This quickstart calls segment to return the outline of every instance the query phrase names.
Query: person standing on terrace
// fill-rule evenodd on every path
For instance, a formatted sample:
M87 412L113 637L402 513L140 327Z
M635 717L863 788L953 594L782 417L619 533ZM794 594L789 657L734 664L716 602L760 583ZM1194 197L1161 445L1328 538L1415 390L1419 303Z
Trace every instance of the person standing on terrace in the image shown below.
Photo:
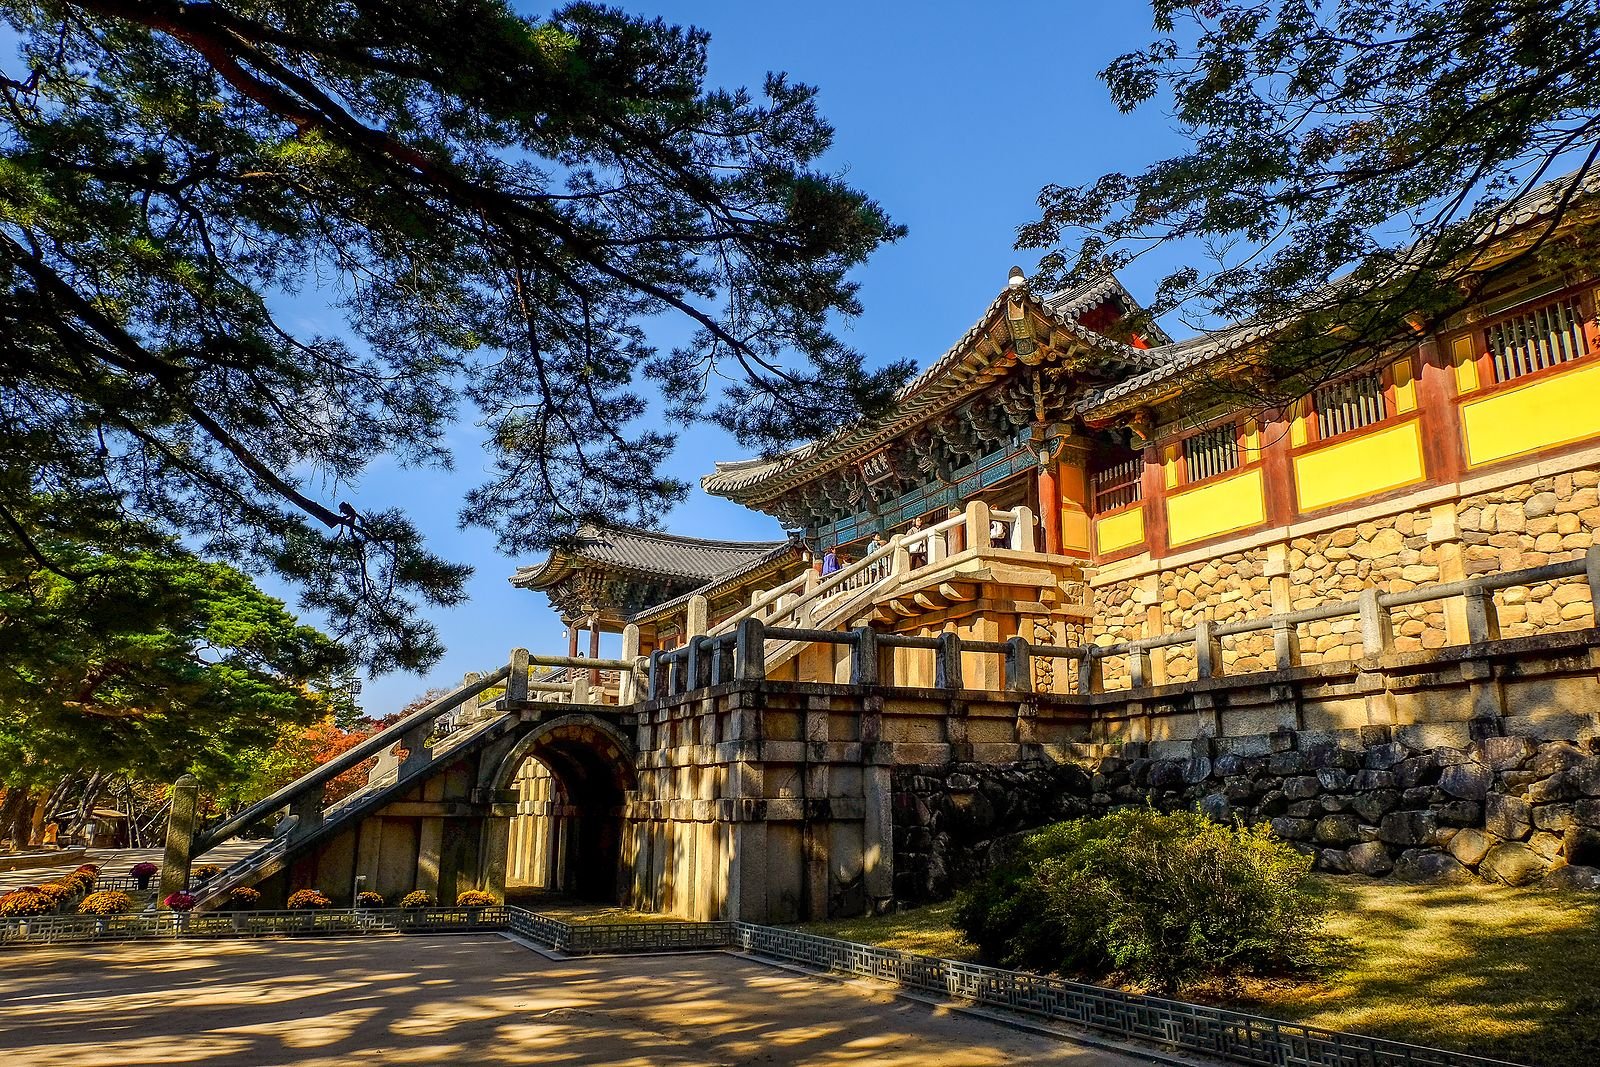
M838 571L840 567L836 546L830 546L823 557L821 575L825 577Z

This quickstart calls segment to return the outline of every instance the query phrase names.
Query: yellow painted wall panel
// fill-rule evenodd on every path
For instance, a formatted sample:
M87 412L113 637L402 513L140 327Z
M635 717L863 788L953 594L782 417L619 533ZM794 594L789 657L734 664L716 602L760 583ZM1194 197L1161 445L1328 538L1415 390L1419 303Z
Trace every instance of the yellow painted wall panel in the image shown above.
M1416 384L1414 374L1414 364L1411 356L1407 356L1391 365L1391 374L1394 385L1395 403L1396 413L1402 414L1417 410Z
M1414 419L1404 423L1342 441L1338 439L1315 451L1295 456L1293 461L1297 500L1300 511L1310 511L1420 482L1425 475L1419 423Z
M1460 405L1467 447L1468 465L1474 467L1519 455L1600 436L1600 362L1584 362L1561 372Z
M1265 501L1261 469L1253 468L1232 476L1219 479L1199 487L1175 493L1168 498L1167 509L1169 542L1173 547L1261 524L1265 521Z
M1146 539L1142 505L1127 508L1113 515L1096 519L1095 524L1097 550L1102 554L1113 552L1141 543Z
M1465 394L1476 390L1480 385L1471 336L1463 336L1453 341L1451 356L1457 387L1458 394Z

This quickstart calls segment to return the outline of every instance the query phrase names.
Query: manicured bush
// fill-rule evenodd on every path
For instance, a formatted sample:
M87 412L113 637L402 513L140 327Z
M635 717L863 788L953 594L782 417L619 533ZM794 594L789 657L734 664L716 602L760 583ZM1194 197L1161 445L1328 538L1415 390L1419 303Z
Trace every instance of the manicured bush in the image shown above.
M1098 818L1062 822L1027 837L1015 857L976 883L959 901L954 921L989 960L1002 965L1091 977L1113 975L1168 990L1200 977L1301 971L1319 961L1327 902L1311 874L1311 860L1263 828L1220 825L1195 812L1164 813L1131 808Z
M314 888L299 890L291 894L287 901L287 907L292 910L320 910L328 908L332 903L331 899L320 891Z
M39 891L38 887L25 887L0 896L0 917L15 918L37 917L52 914L56 908L55 902Z
M488 893L475 890L468 890L460 893L456 900L456 907L479 907L493 905L497 903L496 899Z
M215 876L221 872L221 868L217 865L213 864L199 864L194 867L192 871L192 877L199 881L207 880Z
M261 899L261 893L252 887L244 886L238 886L229 891L229 901L232 906L238 909L245 910L252 909L258 906Z
M184 891L180 891L168 895L162 902L164 906L174 911L186 912L192 909L197 903L196 895Z
M381 908L386 906L386 900L381 894L370 891L364 891L357 894L355 898L355 906L363 908Z
M400 901L400 907L410 909L429 908L435 906L435 899L431 893L420 890L407 893Z
M81 914L105 916L129 913L133 908L132 898L125 892L111 890L92 893L81 902L77 910Z

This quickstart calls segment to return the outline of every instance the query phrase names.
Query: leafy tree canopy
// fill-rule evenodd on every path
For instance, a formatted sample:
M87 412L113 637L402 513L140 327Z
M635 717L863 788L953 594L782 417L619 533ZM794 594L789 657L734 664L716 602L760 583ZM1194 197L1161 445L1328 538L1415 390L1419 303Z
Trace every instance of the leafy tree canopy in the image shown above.
M1151 311L1181 309L1206 322L1252 320L1283 329L1272 356L1282 367L1324 377L1451 315L1470 303L1490 254L1479 237L1517 221L1511 204L1535 185L1576 167L1553 215L1538 225L1513 258L1593 269L1593 250L1559 235L1561 221L1591 180L1600 136L1600 7L1581 0L1151 0L1158 37L1145 48L1118 57L1101 74L1122 111L1164 100L1190 147L1132 176L1113 172L1083 186L1048 186L1040 194L1041 217L1019 233L1019 247L1048 249L1040 273L1058 284L1119 268L1163 245L1211 253L1208 267L1184 266L1161 280Z
M47 535L35 541L59 569L47 569L29 552L0 541L0 646L7 650L0 667L0 782L10 786L48 784L73 771L119 774L142 780L169 781L187 770L214 784L231 780L243 753L275 742L281 728L349 711L327 681L348 666L348 653L326 636L297 622L281 602L264 594L244 575L226 564L205 562L170 545L117 556Z
M830 320L859 312L850 269L901 232L870 199L817 166L832 137L809 88L773 74L759 96L705 86L706 34L580 2L539 20L516 16L502 0L137 0L7 4L21 46L0 81L0 378L0 539L53 565L23 531L108 547L176 534L206 556L274 570L300 586L303 606L326 612L363 661L377 670L426 666L441 650L421 606L459 602L468 568L432 555L401 510L357 508L342 497L376 456L444 466L443 430L474 406L491 441L491 478L469 494L462 520L491 526L508 552L544 547L587 521L657 514L687 490L657 473L674 435L635 424L646 405L641 373L680 421L708 415L754 446L771 449L886 405L907 367L871 371L829 331ZM346 325L338 336L314 333L281 313L286 297L334 293ZM651 347L639 324L664 311L690 319L693 339L669 353Z

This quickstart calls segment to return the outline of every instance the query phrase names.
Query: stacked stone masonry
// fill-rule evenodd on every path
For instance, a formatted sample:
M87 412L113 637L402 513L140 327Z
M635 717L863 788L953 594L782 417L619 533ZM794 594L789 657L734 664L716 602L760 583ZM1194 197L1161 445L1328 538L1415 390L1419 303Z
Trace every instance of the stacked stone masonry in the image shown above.
M1418 748L1397 739L1386 727L1370 727L1350 739L1316 741L1302 748L1292 730L1272 735L1268 751L1244 755L1220 750L1209 738L1195 741L1187 758L1149 758L1144 745L1126 745L1123 753L1074 765L1029 761L1003 766L967 763L896 770L894 839L897 899L916 902L940 899L995 861L1023 832L1064 818L1103 813L1115 807L1148 804L1161 810L1198 809L1218 820L1263 824L1313 857L1317 870L1417 881L1488 881L1514 886L1537 884L1560 889L1600 889L1600 755L1594 742L1542 741L1523 736L1492 736L1459 748Z
M1534 479L1432 506L1399 511L1359 523L1273 541L1128 578L1115 578L1125 567L1104 567L1107 577L1095 583L1094 639L1103 646L1188 628L1201 621L1224 623L1352 599L1368 588L1397 592L1486 573L1523 569L1578 558L1595 543L1600 527L1600 471L1581 469ZM1500 633L1507 637L1586 627L1591 617L1589 591L1581 580L1503 591L1495 597ZM1394 648L1401 653L1428 650L1463 642L1462 623L1437 602L1398 609L1393 614ZM1362 655L1359 622L1354 616L1308 623L1299 630L1301 664L1349 661ZM1223 641L1223 673L1239 674L1271 669L1271 635L1255 633ZM1192 650L1182 645L1158 654L1157 679L1180 683L1196 677ZM1103 666L1106 687L1119 689L1129 684L1126 660L1112 658Z

